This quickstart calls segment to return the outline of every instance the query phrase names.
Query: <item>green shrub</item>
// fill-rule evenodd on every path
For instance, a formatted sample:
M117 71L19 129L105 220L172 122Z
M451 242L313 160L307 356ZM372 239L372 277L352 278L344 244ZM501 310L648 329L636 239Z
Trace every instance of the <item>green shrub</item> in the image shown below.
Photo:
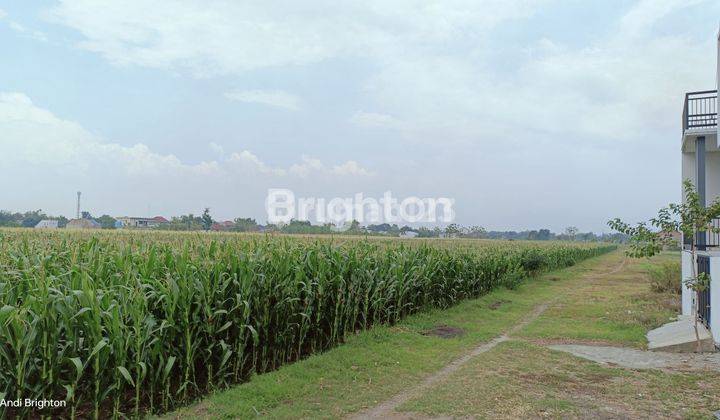
M500 285L509 289L514 290L521 284L524 279L529 273L528 271L524 270L522 266L518 265L509 268L503 275L500 282ZM537 271L541 267L535 267L531 272Z
M681 266L679 262L671 262L667 261L657 265L650 266L647 271L651 282L651 289L656 292L665 293L681 294Z

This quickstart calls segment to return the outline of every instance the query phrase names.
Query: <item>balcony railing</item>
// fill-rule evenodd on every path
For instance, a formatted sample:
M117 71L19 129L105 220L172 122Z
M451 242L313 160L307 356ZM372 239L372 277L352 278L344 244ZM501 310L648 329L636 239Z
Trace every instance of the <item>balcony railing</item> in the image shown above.
M694 129L711 128L717 126L717 90L709 90L705 91L693 92L686 93L683 112L683 133L689 129Z
M713 219L705 232L698 232L696 235L696 249L701 250L716 250L720 248L720 219ZM683 237L683 248L689 250L692 246L692 237Z

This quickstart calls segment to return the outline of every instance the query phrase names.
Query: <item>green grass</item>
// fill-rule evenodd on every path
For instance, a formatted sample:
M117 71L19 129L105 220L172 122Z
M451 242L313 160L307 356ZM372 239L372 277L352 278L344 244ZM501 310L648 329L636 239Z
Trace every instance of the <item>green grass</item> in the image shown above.
M358 238L312 238L225 234L205 234L41 231L0 229L0 399L67 399L67 407L47 414L72 417L138 417L179 407L203 395L340 345L357 332L381 325L393 325L410 315L436 308L446 308L504 286L512 287L530 273L565 267L616 248L607 244L531 243L497 241L492 247L487 242L369 241ZM34 410L26 407L0 407L0 416L31 416Z
M400 410L434 416L512 418L544 417L567 418L589 418L594 417L631 418L707 417L720 407L720 374L716 372L672 373L655 370L637 371L604 366L522 341L507 341L481 357L475 358L461 370L420 397L405 404Z
M528 280L515 290L502 289L443 311L437 310L412 316L393 327L377 327L351 337L342 346L264 375L253 377L249 382L212 395L193 405L170 414L165 417L234 418L338 418L374 406L407 389L483 342L499 335L524 318L540 303L553 302L547 312L513 336L511 340L476 358L425 394L401 406L399 410L415 415L471 417L611 417L703 417L720 408L720 376L716 373L640 371L605 366L541 347L547 341L584 341L643 347L647 330L668 320L677 313L677 297L671 294L652 292L646 269L678 256L667 253L650 261L629 260L618 270L625 257L619 251ZM465 336L443 339L421 334L436 325L456 326L465 330Z
M568 286L548 310L518 333L515 340L503 343L488 353L474 359L460 370L420 396L401 406L398 410L434 416L513 418L538 417L577 418L600 417L623 418L655 418L662 417L707 418L720 408L720 373L626 369L602 365L543 347L548 342L588 342L644 348L646 331L671 319L677 314L678 296L672 293L660 293L653 290L647 268L660 266L679 257L675 254L664 254L651 260L628 260L623 269L616 272L597 271L576 281L566 282ZM601 258L605 262L621 259L620 252Z
M655 267L675 258L674 254L664 254L651 260L628 260L622 270L592 277L565 290L561 297L548 309L542 317L525 328L520 335L525 338L543 340L565 340L598 342L642 348L646 346L645 335L647 331L667 322L676 315L679 309L679 296L669 293L658 293L651 290L647 274L649 267ZM616 253L615 258L619 260L622 254Z
M527 315L538 304L552 299L597 265L615 264L619 261L618 252L610 255L591 259L569 268L548 273L526 281L515 290L501 289L475 300L466 301L444 311L437 310L411 316L394 327L380 326L351 337L342 346L266 374L253 377L249 382L212 395L194 405L171 414L166 417L245 418L260 415L270 418L336 418L374 405L397 393L443 366L480 343L499 335ZM421 334L436 325L448 325L465 329L465 334L459 338L445 339Z

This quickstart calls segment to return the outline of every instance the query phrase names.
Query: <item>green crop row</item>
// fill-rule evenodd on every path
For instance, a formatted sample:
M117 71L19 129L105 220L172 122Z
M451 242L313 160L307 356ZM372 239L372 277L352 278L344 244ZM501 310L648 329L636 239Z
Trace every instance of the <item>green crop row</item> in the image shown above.
M502 286L513 287L530 273L569 266L579 261L609 251L613 246L544 245L497 242L493 245L434 246L433 242L302 239L235 235L143 234L139 235L0 232L0 399L55 399L67 401L67 407L44 413L78 418L141 417L147 413L165 411L215 389L246 380L252 374L261 373L341 343L346 335L382 323L394 323L407 315L429 307L443 308ZM0 414L7 416L38 416L29 408L3 408Z

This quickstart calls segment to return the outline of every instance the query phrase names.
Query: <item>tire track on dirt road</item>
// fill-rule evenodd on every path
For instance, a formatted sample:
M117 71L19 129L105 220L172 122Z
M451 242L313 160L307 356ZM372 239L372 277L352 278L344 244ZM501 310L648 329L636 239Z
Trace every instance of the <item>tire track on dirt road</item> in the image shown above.
M409 388L380 404L347 417L354 420L367 419L416 419L425 417L416 413L401 413L394 411L400 406L414 398L420 396L426 391L461 368L472 359L491 350L501 343L509 340L511 336L537 319L551 306L554 300L537 305L528 316L508 329L505 333L491 340L476 347L471 351L460 357L424 379L417 385ZM623 258L619 265L609 271L597 273L588 273L582 278L602 277L620 272L625 266L627 259Z

